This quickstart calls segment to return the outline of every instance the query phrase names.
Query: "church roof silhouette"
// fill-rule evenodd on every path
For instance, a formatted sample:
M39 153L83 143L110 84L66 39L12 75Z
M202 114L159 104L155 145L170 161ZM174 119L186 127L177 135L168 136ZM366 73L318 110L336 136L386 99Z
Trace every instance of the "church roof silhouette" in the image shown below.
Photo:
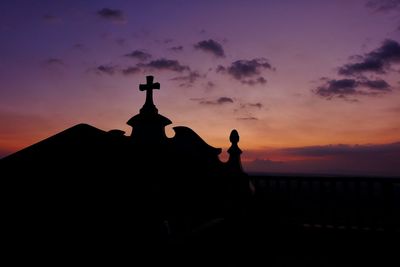
M74 235L91 233L93 239L101 228L102 235L110 235L113 229L117 228L121 231L127 231L137 222L137 218L146 218L144 223L136 228L147 233L147 239L159 240L173 236L183 236L209 222L217 221L236 209L235 205L250 192L247 176L242 169L240 161L239 136L235 129L230 136L229 160L225 162L220 161L219 156L221 149L210 146L190 128L182 126L174 127L175 135L169 139L165 134L165 127L173 122L159 114L153 102L152 90L161 88L159 83L153 83L153 76L147 76L147 83L139 86L140 90L146 91L146 101L139 113L128 120L127 124L133 128L129 137L121 130L104 131L87 124L78 124L2 159L0 163L8 173L8 177L21 177L26 178L22 184L23 205L35 205L34 217L39 221L61 217L82 221L84 226L78 224L73 227ZM57 227L66 227L66 222L56 220ZM50 231L37 224L37 227L47 233Z
M221 148L215 148L209 145L190 128L182 126L173 127L175 135L172 139L165 136L165 127L173 122L160 114L153 102L153 89L160 89L160 83L153 83L153 76L147 76L147 83L139 85L140 91L146 91L146 101L139 113L128 120L127 124L133 128L130 136L126 136L124 132L120 130L103 131L87 124L79 124L19 151L3 159L3 163L10 162L16 162L29 164L38 163L38 167L45 162L50 163L55 166L68 165L70 169L77 165L81 171L89 167L91 162L106 162L115 164L119 162L126 162L126 167L139 169L148 163L144 158L149 155L150 168L154 168L158 164L164 165L163 161L178 161L182 163L175 167L180 169L198 165L198 170L214 171L219 174L231 172L243 174L240 161L241 150L237 146L239 136L236 130L232 131L230 139L232 146L228 151L230 155L228 162L224 163L219 160L218 156L221 152ZM166 158L160 160L158 153L165 154Z

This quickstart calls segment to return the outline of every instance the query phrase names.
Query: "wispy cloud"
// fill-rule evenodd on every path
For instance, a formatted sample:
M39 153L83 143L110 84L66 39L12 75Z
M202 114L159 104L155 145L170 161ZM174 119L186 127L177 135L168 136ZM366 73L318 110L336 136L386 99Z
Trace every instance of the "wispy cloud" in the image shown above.
M240 104L240 108L254 108L261 109L263 106L263 104L259 102L255 102L257 103L244 103Z
M184 47L182 46L172 46L174 47L170 47L169 50L176 52L179 52L183 51Z
M187 75L183 76L180 76L172 78L171 80L181 82L180 87L191 87L198 79L203 78L204 78L204 75L199 75L201 74L197 71L190 71Z
M201 98L193 98L190 100L195 101L202 105L221 105L234 103L234 101L233 99L229 97L224 96L216 99L210 100L211 99Z
M190 67L186 65L182 65L178 60L174 60L162 58L159 59L151 61L148 63L141 63L137 64L137 67L152 69L159 70L167 70L181 73L185 71L190 71Z
M141 69L137 67L133 66L129 67L127 67L121 70L122 74L127 76L129 75L133 75L141 72Z
M118 70L119 69L115 66L111 65L100 65L94 69L95 73L100 75L104 74L111 75L115 74Z
M248 116L246 117L241 117L237 118L237 120L248 121L254 121L258 120L258 118L253 116Z
M152 58L152 55L142 50L135 50L127 54L125 54L125 56L131 58L136 59L142 61L146 61Z
M97 11L97 15L101 18L112 22L115 23L125 23L126 21L126 19L124 15L122 10L116 9L106 8L100 9L102 10Z
M389 12L395 10L400 10L400 0L368 0L366 4L367 7L377 12Z

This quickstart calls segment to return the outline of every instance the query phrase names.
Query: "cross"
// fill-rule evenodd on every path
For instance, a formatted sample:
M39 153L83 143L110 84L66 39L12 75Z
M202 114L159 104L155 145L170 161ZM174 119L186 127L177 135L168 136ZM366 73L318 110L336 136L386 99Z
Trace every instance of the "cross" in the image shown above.
M140 91L146 91L146 100L144 106L144 107L151 108L155 107L153 101L153 89L160 89L160 83L153 83L154 77L152 76L146 76L146 84L140 84L139 87Z

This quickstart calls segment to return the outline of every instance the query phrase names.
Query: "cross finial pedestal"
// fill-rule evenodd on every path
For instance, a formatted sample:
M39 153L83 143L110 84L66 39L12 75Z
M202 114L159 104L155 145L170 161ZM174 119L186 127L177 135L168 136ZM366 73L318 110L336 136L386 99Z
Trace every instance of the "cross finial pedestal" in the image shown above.
M139 84L139 91L146 91L146 100L143 106L140 110L140 113L132 117L132 118L126 123L132 127L132 133L131 135L132 141L136 142L142 145L156 145L166 141L167 139L165 132L165 126L172 123L169 119L159 114L158 110L154 104L153 99L153 89L160 89L160 83L154 83L154 76L146 76L146 84Z
M160 83L153 83L155 77L151 76L146 76L146 84L140 84L139 86L139 90L142 91L146 91L146 99L145 103L141 109L140 108L140 113L158 113L158 111L153 101L153 89L160 89Z

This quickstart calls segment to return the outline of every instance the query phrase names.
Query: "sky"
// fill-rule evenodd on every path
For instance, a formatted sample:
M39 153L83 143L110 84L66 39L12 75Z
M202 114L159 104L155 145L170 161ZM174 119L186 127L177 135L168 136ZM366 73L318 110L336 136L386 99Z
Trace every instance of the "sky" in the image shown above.
M242 159L245 170L261 172L290 172L400 176L400 0L342 0L186 1L180 0L140 1L2 0L0 4L0 123L0 157L5 156L79 123L87 123L103 130L120 129L130 134L130 128L126 123L143 105L146 94L138 90L139 83L145 83L145 75L155 75L155 81L161 83L161 89L154 92L154 101L160 112L174 123L166 128L167 136L174 137L172 127L181 125L191 127L210 145L223 148L221 159L226 161L230 130L237 129L241 137L239 145L243 151Z

